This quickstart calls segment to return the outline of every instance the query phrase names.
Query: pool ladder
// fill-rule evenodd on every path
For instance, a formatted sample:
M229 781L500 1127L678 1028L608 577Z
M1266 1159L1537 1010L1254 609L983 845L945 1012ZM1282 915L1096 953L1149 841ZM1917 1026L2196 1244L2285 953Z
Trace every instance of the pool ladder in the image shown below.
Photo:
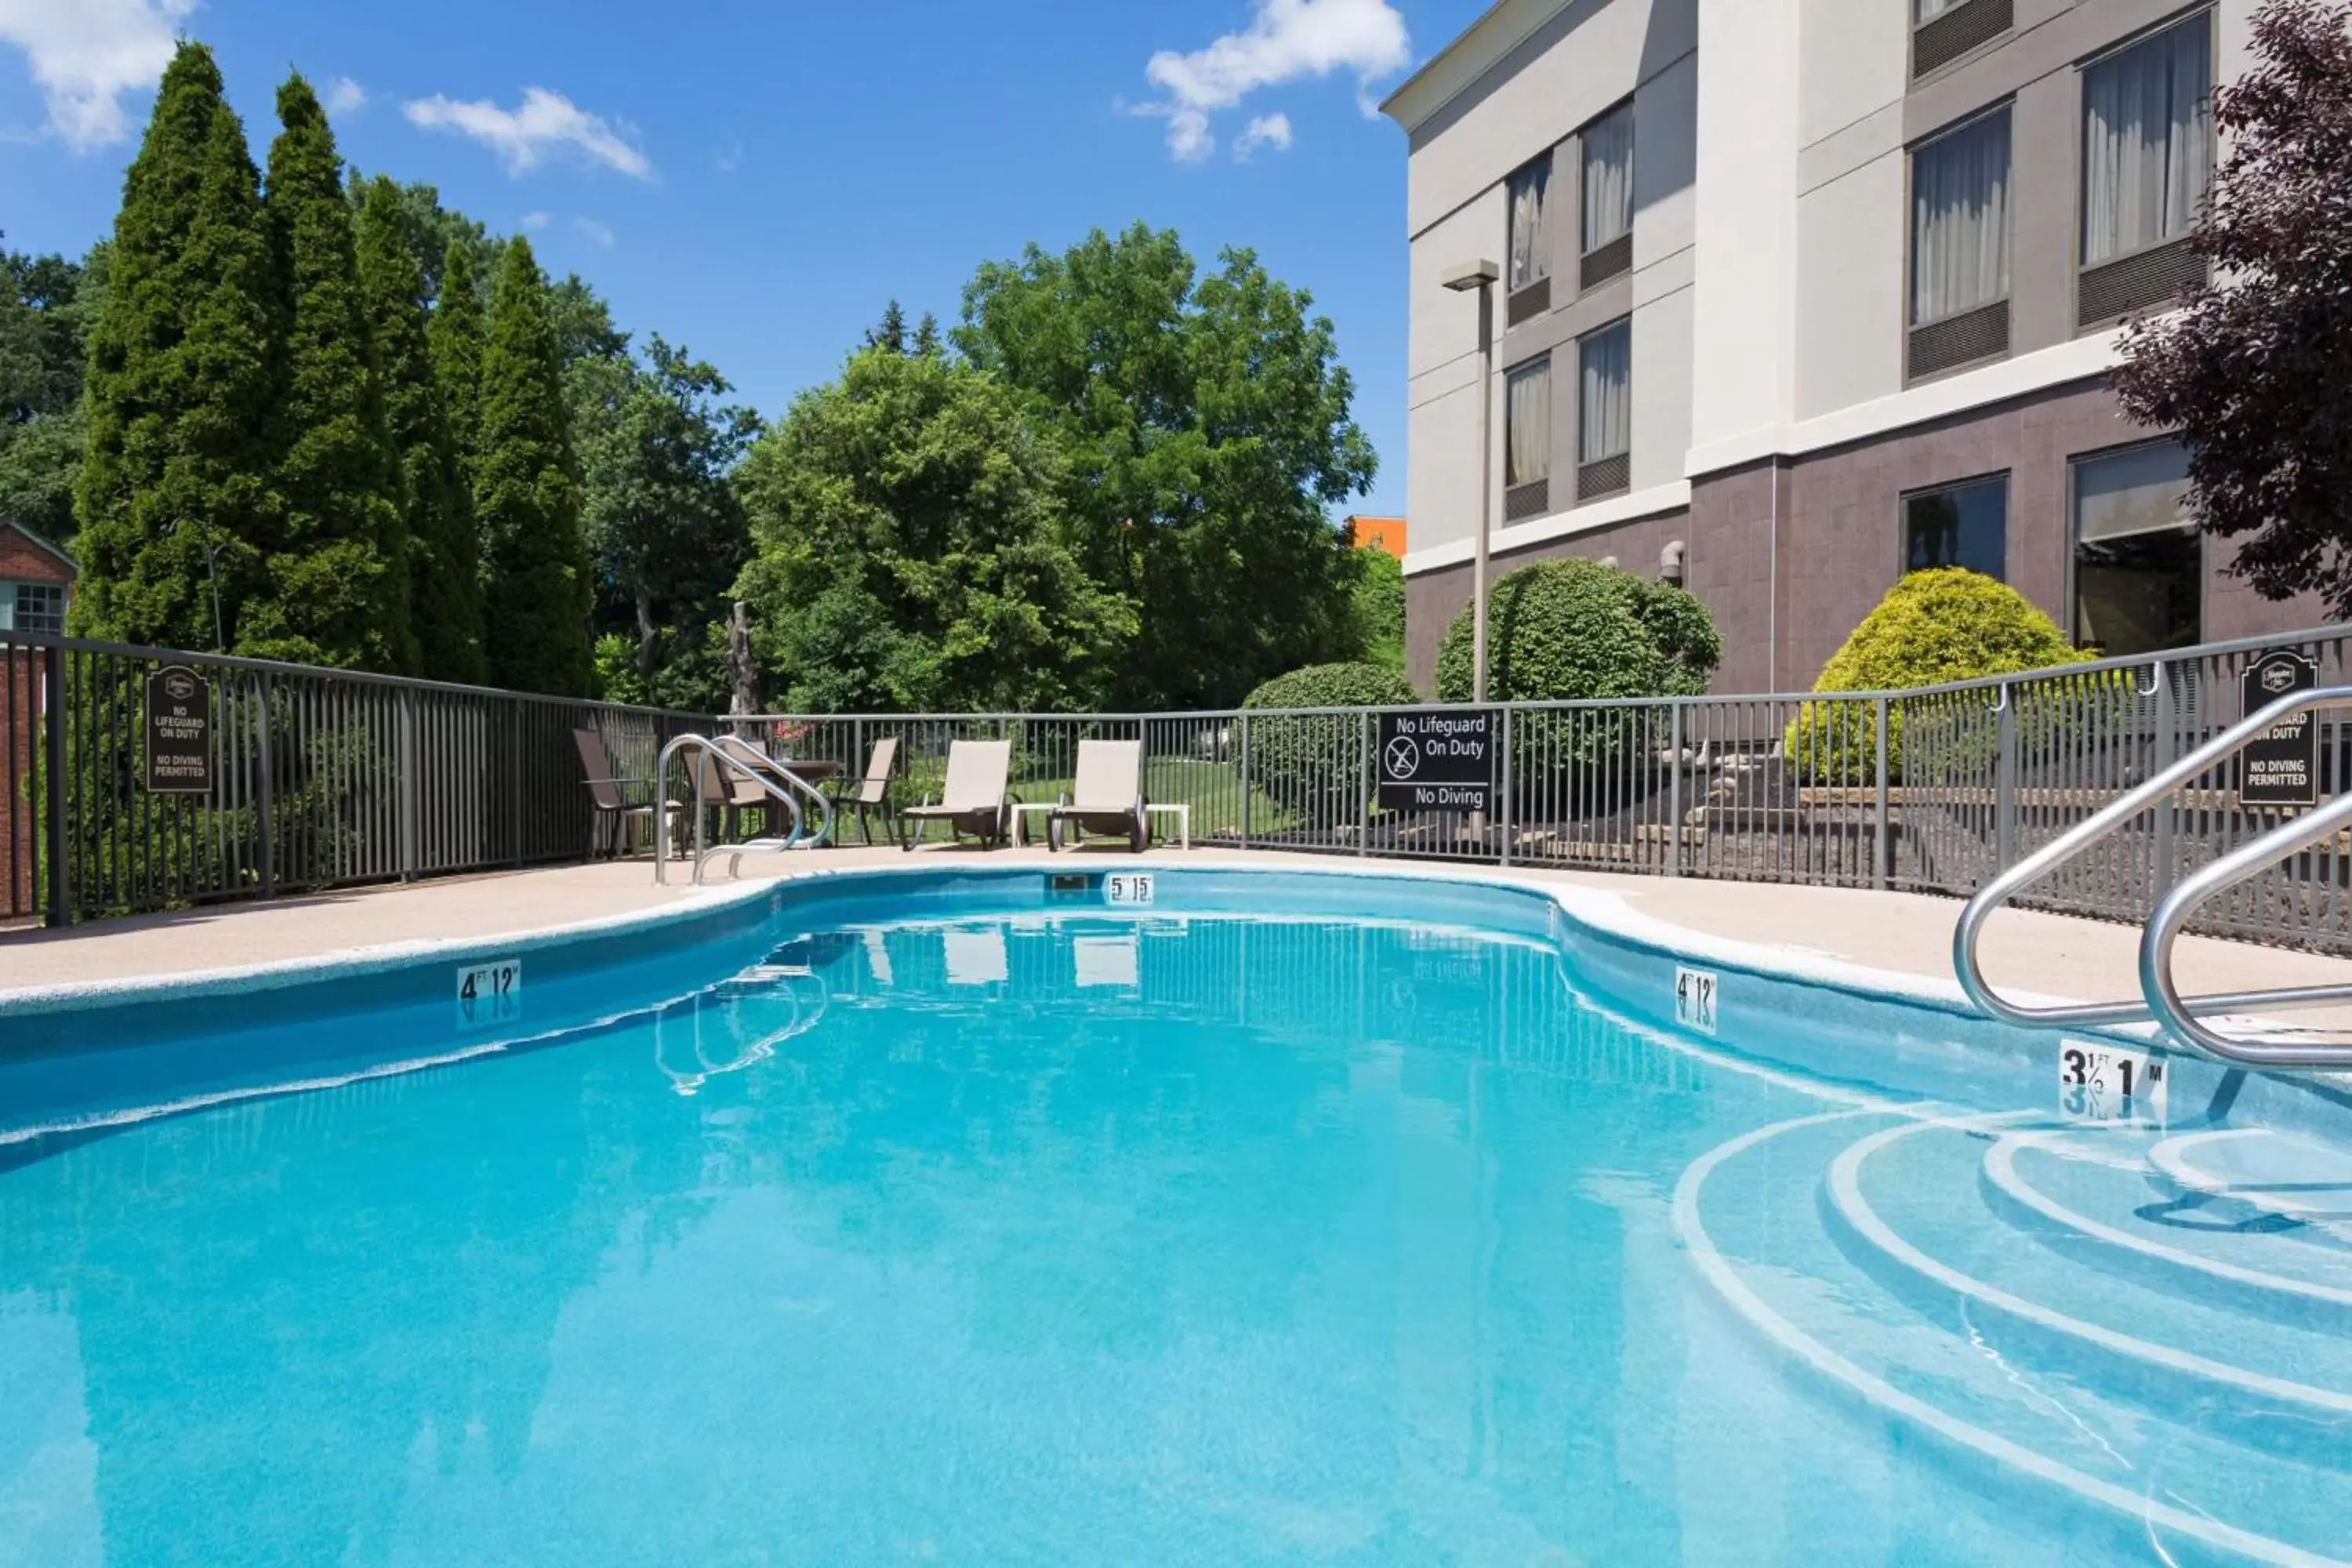
M1984 927L1993 913L2026 887L2121 829L2144 812L2167 806L2168 797L2285 719L2352 710L2352 685L2291 692L2210 739L2042 847L2001 872L1969 900L1954 930L1953 960L1958 982L1971 1001L1994 1016L2020 1026L2058 1027L2157 1021L2175 1038L2225 1062L2257 1068L2352 1068L2352 1044L2252 1039L2224 1034L2201 1016L2250 1010L2307 1007L2352 999L2352 984L2183 996L2173 971L2174 942L2189 919L2208 900L2258 875L2280 860L2330 839L2352 822L2352 794L2341 794L2326 805L2260 835L2181 880L2159 900L2143 929L2137 968L2143 997L2138 1001L2035 1006L2005 997L1984 975L1978 951Z
M829 842L835 824L832 799L796 773L762 755L748 742L733 738L719 740L689 731L673 738L659 753L655 773L655 868L656 883L667 882L670 805L665 787L672 763L683 753L693 753L694 795L694 882L700 884L712 859L729 858L729 878L738 877L743 856L755 853L778 853L817 848ZM739 773L787 810L792 826L786 834L705 847L703 828L708 807L703 796L704 771L715 765L722 777ZM801 802L803 797L816 805L821 819L814 831L809 830Z

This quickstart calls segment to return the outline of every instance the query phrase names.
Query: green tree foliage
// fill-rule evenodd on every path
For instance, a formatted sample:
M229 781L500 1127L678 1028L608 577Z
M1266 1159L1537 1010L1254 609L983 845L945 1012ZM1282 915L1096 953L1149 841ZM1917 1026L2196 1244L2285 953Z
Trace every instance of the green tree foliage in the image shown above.
M91 635L165 646L214 647L215 611L231 637L273 526L266 426L274 391L270 363L271 264L255 169L209 50L184 41L165 72L141 149L128 171L110 251L108 287L92 331L85 405L89 431L76 499L82 578L72 616L77 629Z
M1100 701L1136 624L1131 604L1091 581L1065 538L1067 459L1052 431L1025 419L1020 398L992 376L943 353L910 356L875 347L853 355L838 383L801 395L778 426L754 445L740 474L756 552L736 590L754 608L763 664L786 680L790 705L813 710L1077 709Z
M436 679L477 683L485 679L480 601L480 548L468 495L463 487L428 345L423 278L408 232L402 192L390 178L380 176L365 184L357 213L357 256L367 327L378 356L387 433L398 468L399 493L409 545L410 615L422 674Z
M278 92L281 132L270 148L266 207L282 323L278 390L272 407L278 510L266 565L268 588L247 605L237 640L244 652L297 662L404 673L417 668L417 649L410 626L410 551L377 366L358 270L352 214L344 195L341 161L323 110L309 83L296 74Z
M1357 574L1352 597L1356 640L1362 660L1402 673L1405 665L1405 590L1401 561L1382 549L1359 548L1351 559Z
M1018 262L985 265L967 289L957 343L974 363L1021 391L1058 429L1072 458L1071 533L1083 564L1106 591L1148 607L1109 697L1122 706L1183 707L1228 705L1274 673L1354 651L1353 574L1345 540L1327 518L1329 506L1368 489L1377 465L1369 441L1349 416L1353 381L1338 363L1331 323L1308 314L1310 298L1273 279L1250 251L1228 250L1204 279L1174 234L1135 226L1115 239L1099 232L1057 257L1032 246Z
M492 683L512 689L570 696L588 695L593 679L588 628L593 587L580 522L581 490L544 280L526 239L510 240L502 256L490 322L481 358L479 446L475 461L474 503L489 572L484 604L486 653Z
M1593 562L1572 558L1532 564L1504 574L1489 593L1489 699L1500 700L1549 700L1699 695L1723 654L1720 638L1704 605L1686 591ZM1467 605L1450 626L1441 646L1437 669L1438 694L1444 702L1469 701L1474 693L1474 623Z
M750 409L720 404L730 385L714 367L655 336L641 364L629 356L592 355L574 363L567 375L585 494L583 521L599 588L598 631L629 639L629 691L698 707L724 708L728 695L724 669L711 655L709 628L725 618L725 597L749 556L749 533L741 501L729 477L760 426ZM599 668L613 692L612 657L599 638Z
M83 262L0 250L0 515L28 526L56 543L67 543L74 532L73 488L80 468L85 427L81 404L89 325L102 292L103 244Z
M464 253L469 284L478 288L494 276L501 240L489 234L483 224L441 204L437 188L426 183L394 184L399 229L415 259L421 276L421 298L436 302L443 293L445 273L452 249ZM355 212L363 206L371 189L385 175L370 179L353 168L348 177L348 195Z
M1990 676L2051 669L2095 657L2073 647L2054 623L2014 589L1990 577L1954 566L1913 573L1901 579L1852 632L1813 685L1816 693L1901 690ZM1807 703L1788 730L1787 749L1812 777L1853 782L1876 777L1875 705ZM1899 775L1904 768L1904 716L1898 706L1889 716L1890 767Z
M444 254L443 282L428 323L428 345L461 487L469 499L476 480L476 459L480 447L482 359L484 351L485 312L469 246L453 242Z

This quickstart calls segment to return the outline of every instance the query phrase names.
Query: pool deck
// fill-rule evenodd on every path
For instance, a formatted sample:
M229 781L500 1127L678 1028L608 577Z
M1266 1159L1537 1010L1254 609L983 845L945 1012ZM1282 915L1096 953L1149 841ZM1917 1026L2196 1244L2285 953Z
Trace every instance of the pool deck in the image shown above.
M0 1009L12 991L191 976L210 971L364 955L370 949L544 932L675 907L725 893L653 882L649 861L634 860L475 876L265 902L246 902L52 930L0 934ZM1822 959L1949 984L1949 941L1959 901L1919 895L1511 867L1504 875L1516 881L1559 884L1615 895L1633 914L1707 938L1746 944L1767 967L1801 967ZM1990 926L1984 951L1988 971L2008 991L2085 1000L2135 995L2136 928L2030 911L2006 911ZM2352 981L2352 962L2189 936L2179 947L2179 973L2191 991L2232 991ZM827 869L940 864L950 858L976 864L1114 868L1129 858L1116 850L1055 855L1038 847L988 852L934 849L911 858L893 849L859 847L746 866L746 880ZM1262 851L1200 848L1154 852L1156 863L1334 869L1384 868L1477 878L1485 868ZM2342 1026L2342 1009L2298 1014L2305 1026Z

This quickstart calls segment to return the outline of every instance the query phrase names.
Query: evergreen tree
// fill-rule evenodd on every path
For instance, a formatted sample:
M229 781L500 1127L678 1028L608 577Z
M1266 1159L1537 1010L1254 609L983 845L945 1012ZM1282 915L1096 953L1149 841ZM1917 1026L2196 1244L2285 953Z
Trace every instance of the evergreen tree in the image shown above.
M863 346L868 349L877 349L894 354L904 354L907 351L907 329L904 312L898 300L893 299L888 301L881 321L864 333Z
M75 629L87 635L165 646L215 647L216 624L232 637L269 527L269 459L264 427L271 400L269 251L254 168L240 123L223 100L220 74L207 48L184 41L165 71L141 150L128 171L110 248L109 285L92 331L86 390L87 447L76 496L83 574L72 614Z
M296 74L280 88L276 104L283 129L271 146L265 207L282 331L274 422L278 524L267 563L268 587L247 605L237 640L243 652L299 662L407 673L417 667L417 651L409 623L408 547L375 359L360 287L352 213L343 195L341 161L323 110L308 82Z
M357 223L357 260L370 334L377 351L388 431L398 470L410 553L411 623L418 643L421 673L436 679L479 683L486 676L481 642L480 552L468 495L464 492L429 350L422 273L410 245L402 191L389 177L376 176L362 193Z
M503 253L481 362L479 442L474 482L475 508L490 571L484 604L486 649L492 683L512 689L571 696L587 695L593 682L587 628L593 587L581 527L581 485L572 448L558 353L548 313L548 288L526 239L517 237Z
M479 448L481 370L484 326L479 288L474 268L472 247L453 241L446 252L441 287L428 327L428 342L461 489L470 499L475 479L475 458Z

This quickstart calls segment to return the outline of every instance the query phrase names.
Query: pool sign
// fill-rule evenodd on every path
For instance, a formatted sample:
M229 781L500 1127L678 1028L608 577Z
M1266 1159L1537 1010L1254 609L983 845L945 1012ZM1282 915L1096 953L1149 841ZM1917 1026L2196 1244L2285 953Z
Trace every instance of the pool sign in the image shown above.
M1154 875L1150 873L1110 873L1104 879L1106 903L1116 906L1149 906L1154 904L1156 890Z
M1444 709L1383 712L1377 741L1379 806L1385 811L1429 811L1486 812L1491 808L1496 718L1492 710Z
M2061 1038L2058 1056L2061 1115L2071 1121L2165 1125L2168 1107L2168 1076L2165 1058L2083 1039Z
M2248 742L2241 752L2239 795L2242 805L2309 806L2316 803L2318 724L2314 714L2306 710L2271 726L2263 734ZM2287 648L2270 651L2246 666L2242 678L2243 711L2248 717L2292 692L2314 689L2318 686L2318 661Z
M1716 1033L1719 979L1715 972L1679 966L1675 970L1675 1016L1679 1026L1710 1035Z
M520 958L509 958L457 969L456 1007L459 1027L479 1027L514 1020L521 1015L522 972Z
M210 686L191 668L173 665L152 672L145 682L146 739L144 786L151 793L208 795L213 791Z

